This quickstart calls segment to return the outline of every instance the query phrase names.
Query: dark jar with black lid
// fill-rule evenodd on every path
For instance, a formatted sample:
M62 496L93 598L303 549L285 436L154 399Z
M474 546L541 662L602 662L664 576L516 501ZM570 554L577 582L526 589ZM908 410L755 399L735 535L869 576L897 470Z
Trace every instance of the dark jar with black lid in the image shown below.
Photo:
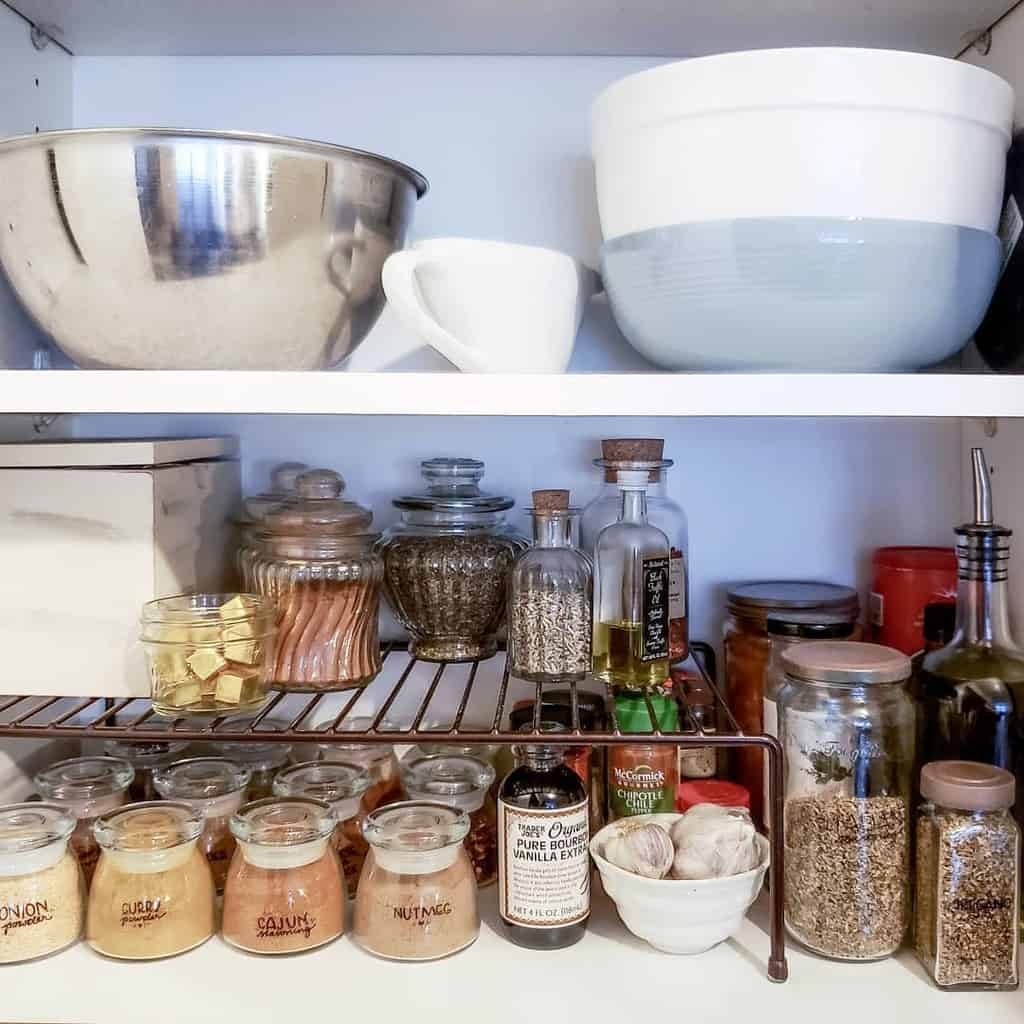
M515 748L521 763L504 781L499 792L498 809L499 858L498 863L499 912L505 937L517 945L534 949L551 950L571 946L583 937L590 911L589 810L588 793L577 773L565 764L560 746L528 743ZM540 732L562 733L563 729L557 723L541 722ZM532 722L521 731L533 732Z

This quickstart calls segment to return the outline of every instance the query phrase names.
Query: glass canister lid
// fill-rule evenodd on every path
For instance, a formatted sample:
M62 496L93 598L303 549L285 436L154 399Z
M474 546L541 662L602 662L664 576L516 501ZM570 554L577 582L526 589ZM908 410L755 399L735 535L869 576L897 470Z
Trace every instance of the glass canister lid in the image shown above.
M419 800L436 801L471 813L481 807L495 776L495 769L485 762L470 756L435 755L415 758L402 764L403 783L410 797Z
M141 852L153 852L171 849L196 840L203 830L204 816L184 802L162 800L128 805L99 818L94 827L95 838L103 848L120 851Z
M274 778L273 789L276 796L301 796L321 801L331 805L340 819L345 820L355 815L363 795L369 787L371 782L369 774L365 768L356 764L339 761L315 761L296 764L282 771Z
M338 820L331 807L325 802L305 797L285 797L275 796L249 803L231 816L230 829L240 842L271 847L292 847L317 842L330 836Z
M911 663L908 657L895 649L875 644L847 641L812 641L807 643L793 646L781 652L780 660L784 673L796 679L809 683L853 685L900 682L910 677Z
M109 802L113 798L120 799L134 779L135 771L128 761L118 757L106 756L71 758L58 762L37 774L34 780L37 790L43 798L72 808L80 816L88 818L90 810Z
M292 745L284 743L237 741L212 742L211 746L220 755L229 759L253 772L263 772L282 767L288 763Z
M443 513L471 518L475 515L486 515L510 509L515 503L511 497L486 494L480 490L479 483L485 472L485 462L476 459L443 457L421 461L421 472L427 484L425 493L400 497L393 500L394 506L405 511Z
M251 774L249 770L225 758L217 757L198 757L180 761L155 771L153 779L155 788L164 798L189 802L193 804L215 805L226 798L240 795L249 782Z
M151 769L167 765L179 759L190 744L186 741L161 741L153 740L139 741L115 740L104 741L104 749L108 755L126 760L137 769Z
M65 808L40 802L29 802L0 806L0 859L39 850L68 839L76 824L76 818Z
M446 804L424 801L408 801L382 807L370 813L364 820L362 828L365 839L377 849L403 854L426 854L462 843L470 829L469 816L464 812Z
M347 536L365 533L372 522L372 511L356 503L342 498L346 483L338 472L327 469L316 469L302 473L296 481L297 495L295 500L268 512L263 521L264 531L270 535L291 536Z
M260 494L244 498L242 504L245 513L242 522L250 524L261 522L269 512L284 503L295 500L297 496L297 478L310 467L300 462L285 462L274 467L270 473L270 486L268 490Z
M374 716L346 717L338 727L336 740L316 744L317 756L319 760L332 761L342 761L368 767L390 760L394 757L393 746L383 743L367 743L356 741L346 741L344 737L345 733L363 733L370 729L375 719ZM396 731L396 725L386 720L378 724L379 731Z

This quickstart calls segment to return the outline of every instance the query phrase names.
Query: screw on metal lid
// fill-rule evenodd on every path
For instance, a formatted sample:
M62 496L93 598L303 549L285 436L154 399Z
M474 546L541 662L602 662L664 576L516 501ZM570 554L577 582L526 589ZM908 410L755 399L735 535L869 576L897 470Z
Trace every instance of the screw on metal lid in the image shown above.
M372 812L364 819L362 828L365 839L373 846L389 851L410 853L429 852L462 843L470 829L470 820L465 812L445 804L423 801L409 801L385 806Z
M813 581L766 581L741 584L727 590L727 599L730 609L738 611L799 610L817 609L843 611L850 609L856 618L859 601L857 591L847 586Z
M153 779L155 788L164 798L184 800L212 800L239 792L245 788L251 777L251 771L223 757L197 757L178 761L164 768L155 769Z
M204 816L185 803L168 800L161 800L127 805L97 819L94 829L95 838L103 848L124 851L155 851L169 849L197 839L204 825Z
M343 800L361 797L371 784L369 773L360 765L339 761L314 761L298 763L278 773L274 780L273 789L276 796L303 796L333 804Z
M327 802L300 796L274 796L246 804L231 816L230 831L241 841L258 845L275 846L296 846L324 839L332 833L337 823L336 815Z
M66 840L77 825L75 817L62 807L39 802L27 802L0 807L0 854L19 854L41 849L59 841Z
M864 685L900 682L908 679L911 669L910 658L895 649L875 644L847 641L812 641L807 643L793 646L781 652L780 662L787 675L806 682L828 684Z
M74 758L58 762L37 774L34 780L37 790L45 799L64 804L84 804L124 792L134 779L135 771L128 761L118 757L98 756Z
M1011 807L1015 801L1016 781L1013 774L1002 768L976 762L950 760L927 763L921 770L921 793L924 798L944 807L967 810L982 811L1005 809Z
M842 639L850 636L856 630L856 623L853 617L831 613L817 612L782 611L769 613L767 620L767 632L771 635L807 639Z
M468 811L477 810L495 778L495 769L485 762L470 756L435 755L417 758L402 764L402 777L405 788L411 798L429 800L452 805Z

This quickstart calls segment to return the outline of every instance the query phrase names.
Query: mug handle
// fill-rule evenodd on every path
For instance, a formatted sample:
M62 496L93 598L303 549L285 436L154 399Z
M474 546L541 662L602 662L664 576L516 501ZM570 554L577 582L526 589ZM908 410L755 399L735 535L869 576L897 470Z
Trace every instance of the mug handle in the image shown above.
M382 269L382 284L387 299L407 328L420 335L433 347L463 372L489 372L476 353L439 324L430 311L424 299L416 276L419 267L429 264L441 268L442 264L413 249L406 249L394 253L387 258Z

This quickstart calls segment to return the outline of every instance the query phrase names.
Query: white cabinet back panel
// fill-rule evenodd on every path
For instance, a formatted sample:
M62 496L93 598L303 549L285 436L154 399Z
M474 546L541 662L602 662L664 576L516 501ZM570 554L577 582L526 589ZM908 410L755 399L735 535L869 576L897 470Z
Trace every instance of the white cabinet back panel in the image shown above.
M677 462L669 477L670 492L686 509L690 519L692 628L694 636L715 640L719 634L725 584L745 579L814 578L857 583L866 591L871 549L882 544L952 544L951 528L960 511L960 421L687 419L387 417L178 417L82 416L75 419L77 436L124 436L238 434L241 440L244 491L264 491L270 466L290 459L337 469L347 478L349 496L374 508L377 529L396 521L391 498L420 489L419 460L436 455L472 456L486 460L485 490L515 496L512 522L528 531L524 508L534 487L571 487L575 502L587 501L599 484L589 461L599 453L599 439L611 436L665 436L667 454Z

